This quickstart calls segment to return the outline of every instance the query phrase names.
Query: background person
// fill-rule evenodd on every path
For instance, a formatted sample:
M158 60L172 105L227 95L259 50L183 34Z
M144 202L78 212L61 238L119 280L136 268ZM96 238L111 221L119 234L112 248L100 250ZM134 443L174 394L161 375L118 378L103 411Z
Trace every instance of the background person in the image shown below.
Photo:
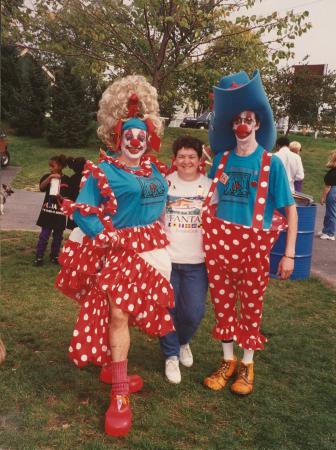
M166 177L169 187L165 215L165 230L169 241L168 250L172 263L171 283L174 290L175 305L170 311L174 321L175 330L160 338L160 345L165 358L165 375L170 383L181 383L181 374L179 366L179 360L186 368L193 365L193 356L189 344L204 316L208 284L203 247L201 225L201 213L202 205L211 185L211 180L200 172L200 166L202 155L202 142L196 138L189 136L181 136L173 142L174 165L177 169Z
M44 256L48 243L49 239L52 233L52 238L50 256L50 261L55 264L58 264L58 257L60 250L63 237L63 233L66 227L66 216L62 211L58 200L59 196L63 197L67 197L69 193L69 177L62 172L67 164L67 157L62 154L50 158L49 163L50 174L46 174L41 177L39 185L41 192L45 192L45 196L39 216L36 224L41 227L41 231L38 240L36 248L36 258L34 262L34 266L42 266Z
M79 193L80 189L80 183L82 178L82 174L86 161L85 157L78 157L74 158L69 156L67 159L67 165L74 173L69 179L69 191L68 198L75 201ZM72 230L77 226L73 219L68 218L66 228Z
M321 205L326 204L325 214L322 231L319 233L319 237L324 240L335 240L336 230L336 150L331 153L326 166L330 169L324 177L324 181L325 185L322 193L320 201Z
M301 160L301 164L298 165L301 166L302 166L302 172L304 172L303 169L302 161L301 156L302 147L300 142L296 141L292 141L289 145L289 149L294 153L299 156L300 160ZM294 190L297 192L302 192L303 179L301 180L297 180L297 178L294 182Z
M292 192L296 191L295 190L294 181L300 181L304 179L304 172L302 162L300 156L290 151L289 146L289 142L288 138L283 136L278 138L276 142L276 150L275 154L282 162L285 168L289 182L289 185Z

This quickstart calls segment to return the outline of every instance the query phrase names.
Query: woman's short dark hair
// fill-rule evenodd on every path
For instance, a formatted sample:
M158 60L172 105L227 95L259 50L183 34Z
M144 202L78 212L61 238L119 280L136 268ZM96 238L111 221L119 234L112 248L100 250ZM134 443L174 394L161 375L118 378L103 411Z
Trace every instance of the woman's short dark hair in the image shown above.
M194 137L190 136L180 136L180 137L176 139L173 143L172 148L174 156L176 157L179 150L183 148L189 148L194 149L197 153L198 157L201 158L202 156L202 152L203 142L198 139Z

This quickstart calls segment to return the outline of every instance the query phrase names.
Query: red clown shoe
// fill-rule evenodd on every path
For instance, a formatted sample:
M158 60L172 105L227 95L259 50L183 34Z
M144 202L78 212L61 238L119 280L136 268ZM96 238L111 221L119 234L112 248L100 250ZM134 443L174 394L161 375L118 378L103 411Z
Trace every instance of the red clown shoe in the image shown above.
M142 389L143 385L143 380L141 376L136 374L128 376L129 387L129 391L130 393L134 393L138 392ZM112 376L111 367L110 365L106 365L102 367L100 374L100 381L107 384L112 384Z
M106 434L116 437L121 436L126 436L131 429L132 423L132 414L129 402L129 395L120 395L111 393L110 405L105 415L105 430Z

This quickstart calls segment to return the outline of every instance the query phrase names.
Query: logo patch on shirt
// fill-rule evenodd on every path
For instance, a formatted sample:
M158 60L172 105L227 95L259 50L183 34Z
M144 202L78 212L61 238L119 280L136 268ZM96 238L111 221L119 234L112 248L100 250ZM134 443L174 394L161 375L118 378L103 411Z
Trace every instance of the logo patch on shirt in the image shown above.
M249 192L249 187L251 176L249 173L237 172L231 172L225 185L224 190L224 195L232 196L235 197L248 198Z
M223 172L219 179L220 182L225 185L228 181L229 177L226 173Z
M137 177L137 179L140 185L141 189L141 194L142 199L144 199L146 203L152 203L151 199L152 200L155 200L164 195L165 193L165 187L163 183L159 178L155 177L146 178L144 177Z

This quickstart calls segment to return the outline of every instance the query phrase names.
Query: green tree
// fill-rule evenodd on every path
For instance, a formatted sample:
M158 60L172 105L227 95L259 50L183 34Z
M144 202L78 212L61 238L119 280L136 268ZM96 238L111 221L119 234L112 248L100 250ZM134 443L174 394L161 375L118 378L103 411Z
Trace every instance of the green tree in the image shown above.
M230 39L222 38L217 40L204 51L202 55L199 55L197 63L188 65L188 62L181 78L183 83L182 90L185 98L187 98L196 116L205 110L210 108L212 87L217 84L220 78L226 73L231 73L243 70L250 74L257 68L263 72L272 70L274 63L268 59L267 47L262 42L258 33L254 32L244 33L240 33L242 27L235 25L228 25L231 35Z
M41 137L44 131L45 117L49 102L49 85L47 77L39 62L34 59L32 55L27 54L18 59L17 67L14 73L14 80L17 76L17 86L13 86L12 97L10 97L10 105L7 105L8 109L8 117L10 125L14 128L17 134L35 137Z
M20 85L19 76L19 57L17 49L14 47L6 46L1 47L1 120L9 121L10 118L13 114L13 110L15 98L15 94L18 90Z
M47 139L53 145L63 147L78 147L86 144L89 136L90 115L88 106L90 102L87 97L84 84L80 77L72 72L72 65L70 61L66 61L63 65L55 70L55 82L51 90L51 106L50 117L47 122Z
M320 75L310 70L308 65L302 65L299 70L295 70L294 67L286 67L271 76L266 84L270 99L277 121L282 117L288 117L288 123L286 134L296 125L308 127L318 131L332 122L331 118L336 116L336 71L330 71L324 75Z
M289 12L282 16L275 12L266 16L236 15L255 4L255 0L233 0L229 2L222 0L135 0L131 1L111 0L73 0L69 2L62 2L58 0L33 0L34 9L21 18L23 37L18 45L27 46L32 50L46 54L55 53L78 58L83 61L92 61L103 71L108 70L111 78L132 73L144 74L158 90L163 108L167 113L172 104L181 101L178 86L178 80L187 63L189 67L201 61L196 56L217 41L223 40L229 44L231 40L239 35L253 32L258 34L275 62L292 55L293 40L311 26L306 20L308 13L296 14ZM234 24L239 26L239 30L231 28Z

